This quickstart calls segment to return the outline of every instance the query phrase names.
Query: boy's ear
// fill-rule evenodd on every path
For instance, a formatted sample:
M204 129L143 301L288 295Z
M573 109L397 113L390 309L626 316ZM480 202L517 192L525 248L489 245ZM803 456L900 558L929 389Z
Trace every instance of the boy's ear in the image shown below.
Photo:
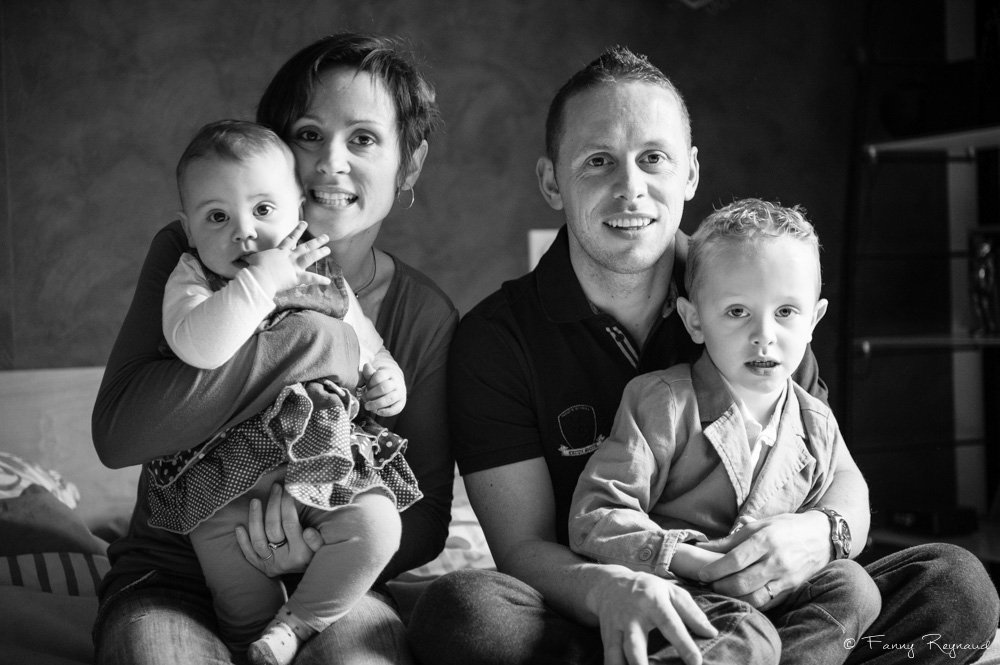
M698 344L704 344L704 336L697 310L693 303L685 297L678 297L676 304L678 313L681 317L688 332L693 341Z
M819 299L814 309L813 318L810 330L810 342L812 338L812 332L821 319L824 317L827 312L828 306L828 300L824 299Z
M540 190L548 205L555 210L563 210L563 204L559 187L555 174L555 164L547 157L540 157L537 162L536 167L536 173Z

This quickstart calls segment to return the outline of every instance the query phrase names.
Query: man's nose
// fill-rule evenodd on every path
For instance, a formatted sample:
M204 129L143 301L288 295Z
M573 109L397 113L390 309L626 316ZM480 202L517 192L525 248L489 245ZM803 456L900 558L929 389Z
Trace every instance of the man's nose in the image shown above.
M615 196L626 201L632 201L645 195L645 174L639 166L631 161L626 161L619 166L617 172L617 178L615 186Z

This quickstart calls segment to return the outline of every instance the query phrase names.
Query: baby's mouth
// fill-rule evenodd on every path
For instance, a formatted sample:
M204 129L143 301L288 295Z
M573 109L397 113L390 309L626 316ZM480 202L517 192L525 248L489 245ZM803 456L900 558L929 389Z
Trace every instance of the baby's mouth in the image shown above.
M747 364L752 367L757 368L762 368L767 369L776 367L779 363L777 361L769 360L756 360L754 361L749 361Z

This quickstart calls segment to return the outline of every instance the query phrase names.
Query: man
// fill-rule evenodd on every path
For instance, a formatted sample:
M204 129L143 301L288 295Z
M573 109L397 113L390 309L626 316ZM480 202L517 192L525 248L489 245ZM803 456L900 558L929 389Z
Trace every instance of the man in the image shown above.
M680 94L658 69L626 49L614 47L571 78L552 101L547 122L547 155L539 160L537 174L545 201L566 215L566 223L534 272L504 285L464 317L452 345L449 365L450 413L458 462L500 573L466 571L445 576L430 587L418 604L408 632L416 654L426 663L569 663L724 662L736 656L718 645L738 641L741 631L752 630L752 616L734 616L708 627L696 602L665 579L615 566L601 566L575 555L568 547L567 520L572 491L588 457L608 433L626 383L637 374L695 360L700 351L686 333L673 305L682 292L686 238L677 233L685 202L695 195L699 178L698 152L692 145L688 115ZM702 570L702 581L765 612L832 559L857 554L867 537L869 517L867 485L853 461L841 460L821 505L828 513L813 510L761 520L712 545L726 556ZM998 599L980 562L958 547L930 546L892 555L868 568L883 594L883 611L870 632L892 642L917 641L926 633L942 633L950 643L984 644L997 628ZM880 642L861 643L848 662L904 662L906 650L884 651ZM810 350L794 378L822 400L826 395ZM737 662L775 662L775 654L742 654ZM955 662L950 655L928 651L920 662ZM981 648L958 652L957 660L975 660Z

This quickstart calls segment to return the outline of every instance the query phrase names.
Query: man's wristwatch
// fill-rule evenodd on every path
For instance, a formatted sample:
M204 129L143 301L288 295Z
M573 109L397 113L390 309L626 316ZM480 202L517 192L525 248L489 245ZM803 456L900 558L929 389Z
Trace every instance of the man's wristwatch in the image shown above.
M829 508L817 508L811 509L824 513L829 518L831 529L832 559L835 560L847 558L851 552L851 535L849 526L845 519L837 512Z

